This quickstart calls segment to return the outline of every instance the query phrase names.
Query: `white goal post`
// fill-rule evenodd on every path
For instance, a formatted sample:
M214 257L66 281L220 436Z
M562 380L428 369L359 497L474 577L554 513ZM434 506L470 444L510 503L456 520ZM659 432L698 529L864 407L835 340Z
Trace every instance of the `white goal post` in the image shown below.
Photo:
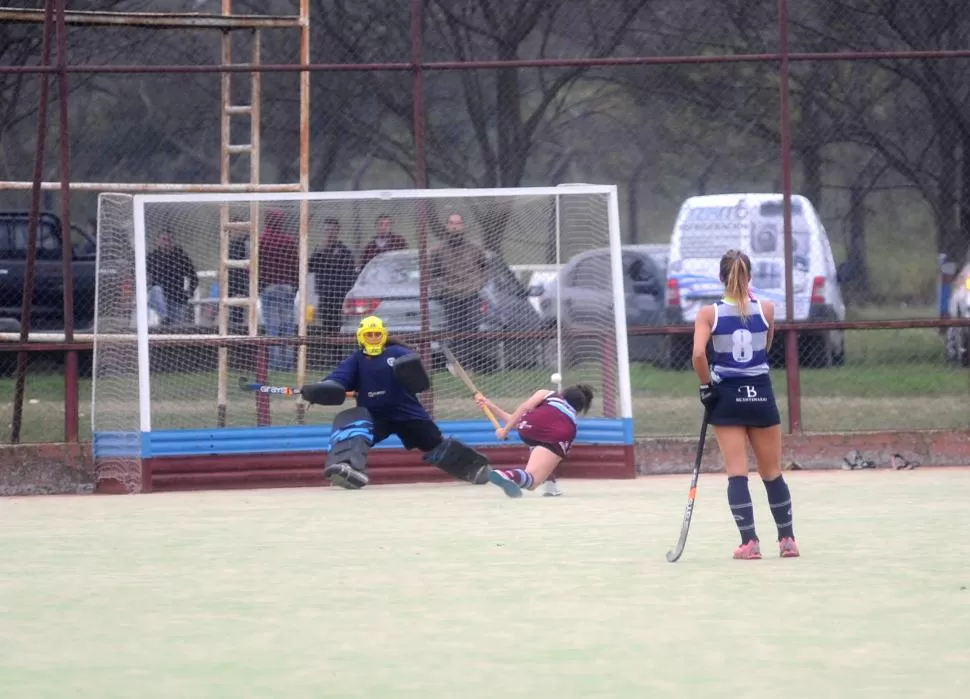
M446 435L489 425L464 386L440 364L439 343L447 339L482 392L510 412L535 390L587 383L595 390L593 409L581 421L577 443L632 444L632 410L625 293L617 189L612 184L520 188L257 193L100 194L92 420L96 460L107 463L117 456L112 476L138 491L137 462L161 456L323 450L319 429L328 429L335 409L298 410L299 401L252 391L253 384L296 386L320 379L355 347L354 330L362 316L382 316L391 334L418 348L429 363L434 387L423 396ZM545 284L530 289L515 270L534 269ZM467 252L470 243L486 254L480 271ZM198 304L205 304L209 323L199 323ZM268 447L272 434L286 444ZM297 338L304 325L308 339Z

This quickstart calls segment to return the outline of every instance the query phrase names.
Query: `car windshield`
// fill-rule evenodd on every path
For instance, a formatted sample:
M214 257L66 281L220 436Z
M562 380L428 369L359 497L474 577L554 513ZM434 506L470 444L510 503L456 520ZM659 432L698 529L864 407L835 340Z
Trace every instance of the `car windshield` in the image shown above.
M0 248L5 256L22 257L26 256L28 236L28 221L24 219L18 219L0 220ZM60 240L50 222L42 219L38 221L37 240L36 248L38 253L48 255L59 255L61 246Z
M412 255L404 256L378 256L363 269L359 282L370 285L402 285L416 283L420 280L420 274L417 257Z

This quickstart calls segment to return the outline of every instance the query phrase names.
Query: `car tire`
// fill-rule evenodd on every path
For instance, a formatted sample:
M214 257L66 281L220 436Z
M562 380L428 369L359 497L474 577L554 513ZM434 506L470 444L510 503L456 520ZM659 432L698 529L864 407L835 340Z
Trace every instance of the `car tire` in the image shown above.
M831 367L835 362L835 354L827 334L808 335L799 342L799 363L800 367L820 369Z
M970 367L970 328L958 328L956 344L956 359L960 366L965 367ZM958 315L957 317L963 317Z
M841 367L845 365L845 343L844 332L841 337L841 341L838 350L833 353L832 360L832 366Z
M678 371L688 370L691 366L692 340L689 336L677 335L667 335L665 338L664 347L659 365L663 369Z

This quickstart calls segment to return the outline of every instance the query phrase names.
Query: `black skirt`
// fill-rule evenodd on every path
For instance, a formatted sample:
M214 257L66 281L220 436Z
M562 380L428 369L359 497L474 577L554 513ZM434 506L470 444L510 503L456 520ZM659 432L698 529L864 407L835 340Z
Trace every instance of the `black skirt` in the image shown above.
M723 426L739 426L759 428L770 427L780 424L780 416L773 392L770 377L767 373L756 377L736 377L726 378L717 384L719 399L711 412L709 424Z

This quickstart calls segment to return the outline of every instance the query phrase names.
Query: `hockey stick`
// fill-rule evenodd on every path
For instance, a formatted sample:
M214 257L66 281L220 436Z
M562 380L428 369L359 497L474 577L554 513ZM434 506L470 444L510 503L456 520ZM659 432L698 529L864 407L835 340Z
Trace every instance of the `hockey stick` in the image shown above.
M248 392L262 393L271 395L294 396L298 396L302 393L300 388L288 386L279 386L254 382L250 382L244 377L239 377L239 386L241 390ZM357 394L353 392L347 392L346 397L353 397Z
M700 473L702 459L709 419L709 412L705 410L702 422L696 456L692 474L688 500L678 541L674 549L667 552L666 557L667 561L672 563L678 561L685 549L696 496L696 491Z
M467 374L463 369L454 355L451 351L444 343L440 343L440 348L445 357L447 370L453 375L459 378L474 395L480 392ZM485 405L480 407L496 429L501 429L500 424L490 409Z

